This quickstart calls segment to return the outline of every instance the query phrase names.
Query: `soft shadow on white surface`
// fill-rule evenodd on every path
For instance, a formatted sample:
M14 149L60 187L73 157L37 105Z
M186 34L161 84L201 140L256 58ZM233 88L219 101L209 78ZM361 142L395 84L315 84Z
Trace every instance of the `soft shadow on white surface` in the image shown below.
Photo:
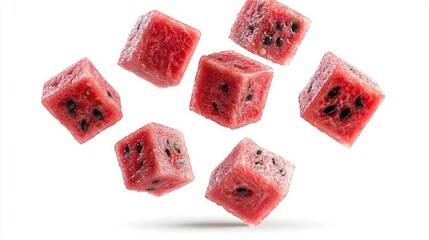
M307 230L319 228L323 227L322 224L317 222L303 219L276 219L268 221L269 220L263 221L260 225L252 227L238 220L237 221L211 220L186 220L174 219L169 221L161 220L155 220L128 222L124 224L127 227L133 229L169 229L173 228L178 229L202 229L200 230L209 229L243 229L250 228L248 229L273 230L282 230L286 231L291 230Z

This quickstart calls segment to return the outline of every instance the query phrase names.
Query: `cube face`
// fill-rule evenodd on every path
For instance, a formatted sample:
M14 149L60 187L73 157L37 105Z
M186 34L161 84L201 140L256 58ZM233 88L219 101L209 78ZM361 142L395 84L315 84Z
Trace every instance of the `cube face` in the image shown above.
M61 124L65 126L77 141L82 144L117 122L122 118L121 105L119 94L106 81L87 58L83 58L54 77L47 81L44 85L42 97L42 103L51 114L60 121Z
M133 191L146 192L156 196L161 196L179 188L191 182L194 178L190 161L183 134L178 130L155 123L149 123L124 138L115 144L115 150L126 188Z
M136 23L129 36L125 47L122 52L118 62L120 66L132 72L138 76L148 81L161 88L178 85L181 80L195 50L200 37L200 31L174 19L158 11L153 11L141 16Z
M206 193L206 198L224 207L224 209L250 225L257 225L284 199L288 192L295 166L283 158L259 146L250 139L245 138L235 147L224 161L218 165L212 173Z
M234 129L256 122L261 119L270 87L273 74L273 70L269 67L235 52L231 51L225 51L201 57L199 64L190 105L191 110L223 126Z
M286 65L291 61L308 30L311 23L310 19L290 8L274 0L247 0L239 13L235 22L231 29L230 38L239 45L251 52L278 64Z
M302 91L299 96L300 111L301 117L317 128L345 146L351 147L362 131L383 100L384 95L377 83L362 72L356 68L330 52L324 55L318 68L312 78L307 85Z

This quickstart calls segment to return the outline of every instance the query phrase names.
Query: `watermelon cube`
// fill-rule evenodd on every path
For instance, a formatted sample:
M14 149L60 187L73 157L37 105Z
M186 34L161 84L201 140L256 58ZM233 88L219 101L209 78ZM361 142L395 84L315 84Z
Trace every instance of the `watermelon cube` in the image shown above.
M194 177L190 161L183 134L178 130L159 124L152 122L142 127L124 138L115 144L115 150L126 188L130 190L141 192L147 192L156 196L161 196L179 188L193 181Z
M263 112L273 76L273 69L258 62L233 51L225 51L217 53L213 53L209 55L201 57L199 63L190 105L191 110L223 126L233 129L235 129L260 120Z
M249 138L245 138L237 144L229 155L216 167L212 173L206 193L205 197L219 205L229 212L242 220L249 225L254 226L260 224L279 203L285 198L288 193L295 166L283 158L259 146Z
M130 34L118 61L118 65L129 71L161 88L178 85L181 80L195 50L200 37L200 32L196 29L172 18L158 11L154 10L146 14L140 16Z
M118 122L122 117L120 96L108 83L97 70L88 58L83 58L49 80L44 84L42 98L42 103L53 116L58 119L60 123L66 127L72 135L80 144L84 143L98 134L102 131Z
M323 57L318 68L307 85L299 95L300 114L302 118L343 145L351 147L358 137L385 97L378 84L372 79L347 62L330 52L328 52Z
M232 26L229 38L242 47L251 52L278 64L286 65L291 61L303 39L310 25L311 21L303 15L275 0L247 0L241 10L238 14L236 20Z

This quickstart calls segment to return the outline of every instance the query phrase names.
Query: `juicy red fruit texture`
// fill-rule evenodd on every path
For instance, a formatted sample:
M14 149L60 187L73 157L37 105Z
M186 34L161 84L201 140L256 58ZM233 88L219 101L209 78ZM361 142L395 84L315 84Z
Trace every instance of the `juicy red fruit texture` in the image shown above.
M250 225L259 225L279 203L285 198L288 193L295 166L283 158L259 146L254 142L247 138L243 138L234 148L226 158L213 170L206 193L206 198L221 206L226 210Z
M259 121L261 119L270 87L273 74L273 70L269 67L262 64L254 60L232 51L225 51L217 53L213 53L209 55L201 57L199 63L190 105L191 110L223 126L234 129Z
M317 70L307 85L302 91L299 96L300 113L302 118L337 141L348 147L352 146L385 97L378 84L372 79L356 68L332 53L328 51L323 57Z
M161 88L178 85L181 80L195 50L201 34L198 30L172 18L158 11L154 10L140 17L136 23L129 36L126 44L118 60L118 64L129 71Z
M303 15L288 7L274 0L247 0L238 15L231 29L230 38L239 45L251 52L278 64L286 65L291 61L309 28L311 21Z
M126 188L133 191L146 192L156 196L161 196L179 188L193 181L194 178L190 161L183 134L178 130L156 123L150 123L130 134L115 144L115 150Z
M122 117L120 96L108 83L97 70L88 58L84 58L66 69L49 80L44 84L42 98L42 103L53 116L58 119L60 123L66 127L76 140L80 143L84 143L98 134L102 131L118 122Z

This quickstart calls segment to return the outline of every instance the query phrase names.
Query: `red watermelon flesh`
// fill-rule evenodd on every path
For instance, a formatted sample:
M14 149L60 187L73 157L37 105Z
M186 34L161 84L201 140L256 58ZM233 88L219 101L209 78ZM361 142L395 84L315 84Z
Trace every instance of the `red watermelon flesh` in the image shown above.
M243 138L234 148L224 161L217 166L212 173L206 193L205 197L221 206L229 212L242 220L246 223L254 226L260 224L288 193L295 166L283 158L259 146L254 142L247 138Z
M126 44L118 60L118 64L129 71L161 88L178 85L181 80L195 50L200 37L200 32L196 29L172 18L158 11L154 10L140 17L136 23L129 36Z
M179 130L155 123L150 123L125 137L115 144L115 150L124 181L125 187L130 190L149 193L156 196L161 196L179 188L193 181L194 178L190 161L183 134Z
M311 21L301 14L277 1L271 0L247 0L237 16L236 20L231 29L230 38L239 45L251 52L278 64L286 65L291 61L309 28Z
M360 134L383 100L385 96L376 82L359 70L332 53L329 52L324 55L318 68L306 87L302 91L299 96L300 113L303 118L314 126L334 139L348 147L351 147Z
M234 129L259 121L262 116L271 83L273 73L273 69L254 60L232 51L224 51L217 53L213 53L209 55L201 57L199 64L190 105L191 110L223 126Z
M60 121L60 123L66 127L77 141L82 144L95 136L107 128L113 125L122 118L121 103L119 95L100 74L88 58L83 58L46 82L43 88L42 103L51 114Z

